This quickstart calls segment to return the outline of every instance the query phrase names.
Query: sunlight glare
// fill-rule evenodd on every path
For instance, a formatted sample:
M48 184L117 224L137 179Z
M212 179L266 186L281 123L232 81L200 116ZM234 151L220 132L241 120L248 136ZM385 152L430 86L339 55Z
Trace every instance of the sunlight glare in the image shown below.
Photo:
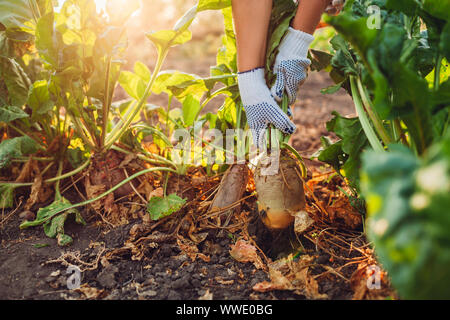
M107 0L94 0L96 4L97 10L97 11L104 10L105 10Z

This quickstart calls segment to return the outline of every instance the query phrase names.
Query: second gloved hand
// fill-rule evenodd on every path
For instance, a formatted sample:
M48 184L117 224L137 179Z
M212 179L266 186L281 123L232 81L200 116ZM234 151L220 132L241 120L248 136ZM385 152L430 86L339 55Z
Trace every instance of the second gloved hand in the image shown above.
M258 148L264 148L264 134L269 124L273 124L279 130L286 134L291 134L295 132L295 126L288 117L277 104L265 82L264 68L258 68L256 69L238 74L238 81L241 97L246 114L248 123L251 130L254 142Z
M295 103L296 98L299 87L303 84L307 77L308 69L311 63L307 56L309 46L314 38L313 36L304 32L296 30L290 27L287 33L281 42L274 66L274 72L277 77L275 84L271 87L271 93L277 101L281 101L283 97L284 92L286 92L289 98L289 105Z

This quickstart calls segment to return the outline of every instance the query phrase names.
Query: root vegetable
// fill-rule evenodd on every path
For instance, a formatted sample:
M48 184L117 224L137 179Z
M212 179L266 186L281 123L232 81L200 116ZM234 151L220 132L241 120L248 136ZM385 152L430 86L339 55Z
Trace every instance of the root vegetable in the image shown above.
M256 189L258 196L258 210L262 216L262 220L269 229L283 229L288 227L294 223L296 213L304 208L305 204L305 199L303 183L297 173L301 171L296 159L286 149L282 149L279 160L279 169L277 174L271 175L263 175L269 164L259 163L256 169L254 177Z
M89 175L91 185L96 186L104 186L105 190L109 189L113 187L121 182L126 179L123 169L119 168L119 165L123 159L123 155L111 149L106 155L98 155L94 156L93 163ZM129 182L114 191L114 197L119 198L131 194L133 190Z
M241 199L246 189L247 182L248 182L249 170L246 164L233 164L227 171L223 177L217 193L210 207L210 210L219 210L227 207L235 203ZM239 206L229 211L239 210Z

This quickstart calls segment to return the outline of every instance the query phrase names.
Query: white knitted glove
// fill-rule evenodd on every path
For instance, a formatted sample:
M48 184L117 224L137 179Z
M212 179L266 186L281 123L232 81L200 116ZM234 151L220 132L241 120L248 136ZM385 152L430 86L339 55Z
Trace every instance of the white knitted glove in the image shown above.
M263 148L265 132L269 124L273 124L279 130L286 134L294 134L296 127L278 105L272 96L265 80L265 75L264 68L258 68L246 72L238 73L238 83L242 101L245 109L249 126L252 131L253 140L258 148Z
M312 62L307 57L308 50L311 43L314 39L312 35L292 28L290 27L287 33L281 42L274 66L274 72L277 76L276 82L271 89L271 93L277 101L281 101L285 90L289 98L289 105L292 105L295 101L299 87L303 84L307 77L308 69Z

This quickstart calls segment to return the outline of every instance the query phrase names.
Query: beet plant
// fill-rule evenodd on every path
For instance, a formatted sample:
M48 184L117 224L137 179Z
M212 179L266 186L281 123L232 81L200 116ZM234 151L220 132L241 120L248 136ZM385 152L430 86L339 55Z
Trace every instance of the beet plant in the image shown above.
M139 1L130 1L126 8L119 12L107 12L103 15L98 14L93 0L66 0L56 13L52 0L1 1L2 11L0 15L1 31L1 75L0 120L2 124L2 141L0 145L1 169L6 170L12 161L36 161L48 165L39 174L40 178L53 174L48 178L41 179L43 184L55 183L55 201L49 206L39 210L35 221L22 223L21 228L43 224L48 236L57 237L61 245L68 243L72 240L63 234L64 219L71 212L76 214L77 221L81 221L79 214L75 209L93 202L114 192L115 196L122 196L130 192L130 181L140 175L154 171L175 171L164 157L149 157L136 150L126 150L116 145L135 122L139 122L139 117L147 105L148 98L170 48L190 40L191 32L187 29L192 22L196 12L188 12L172 29L147 33L147 38L156 46L158 53L155 69L151 72L145 69L144 86L133 101L120 110L113 107L112 100L121 74L127 42L125 23L139 7ZM87 169L86 185L101 186L96 194L88 194L88 200L74 205L60 195L60 181ZM127 178L118 166L125 155L135 151L139 159L160 166L138 172ZM16 181L1 181L0 186L0 204L2 208L13 207L14 189L22 187L40 187L35 183Z
M417 299L448 298L450 294L448 288L450 247L448 210L443 209L449 201L450 190L449 179L450 158L448 150L449 136L450 87L448 62L450 58L449 42L450 30L450 1L420 0L354 0L347 1L343 13L327 20L339 34L330 41L334 51L330 75L337 85L323 90L327 93L332 93L342 87L351 94L358 117L350 119L336 113L326 127L342 139L332 145L326 140L318 159L330 164L360 193L367 203L367 235L374 243L376 252L382 264L387 270L401 297Z

